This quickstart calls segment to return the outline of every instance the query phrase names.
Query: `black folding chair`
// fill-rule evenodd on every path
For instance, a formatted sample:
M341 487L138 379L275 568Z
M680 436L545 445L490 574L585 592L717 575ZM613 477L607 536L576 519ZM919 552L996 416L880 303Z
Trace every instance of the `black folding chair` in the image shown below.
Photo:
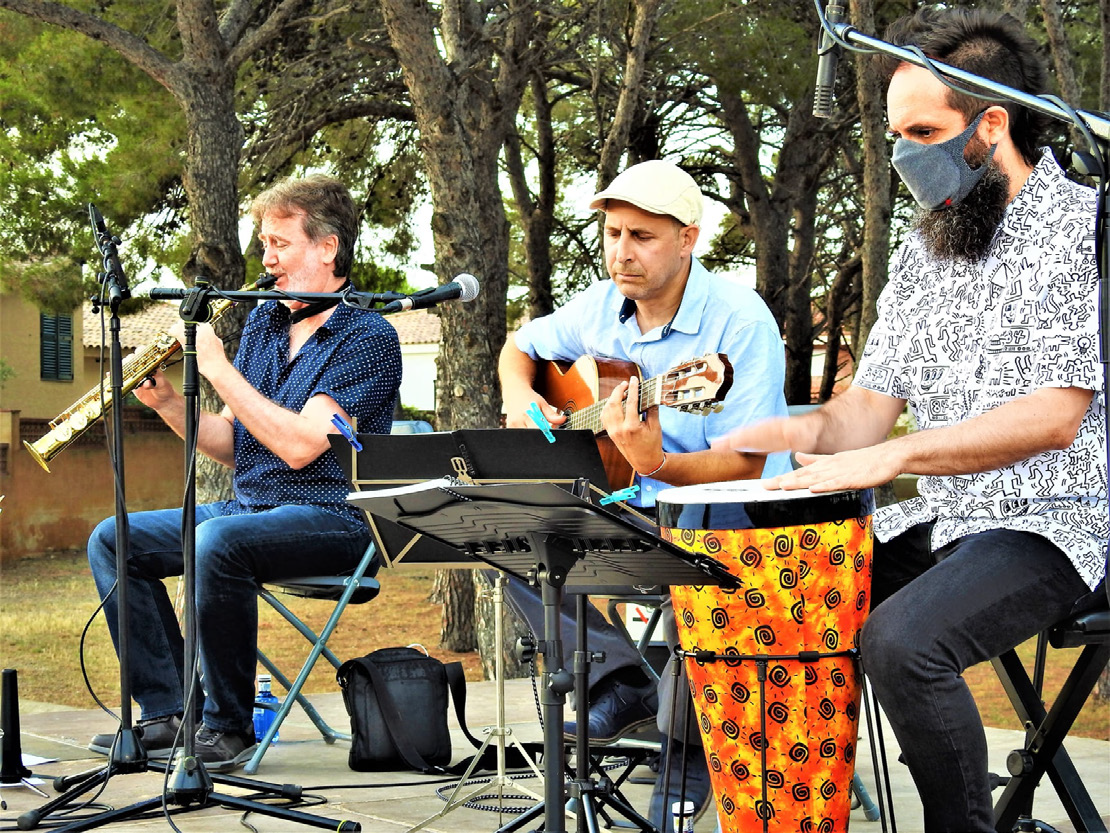
M1106 833L1107 828L1063 744L1077 716L1110 660L1110 611L1105 593L1092 594L1096 608L1068 618L1038 636L1032 679L1013 649L991 661L1019 718L1027 731L1025 746L1010 753L1006 762L1010 777L995 808L996 833L1026 830L1052 830L1042 823L1033 821L1034 793L1043 776L1047 773L1065 810L1077 831ZM1048 644L1057 649L1083 647L1058 695L1047 712L1042 701L1042 689ZM1106 781L1097 784L1101 795L1105 797Z

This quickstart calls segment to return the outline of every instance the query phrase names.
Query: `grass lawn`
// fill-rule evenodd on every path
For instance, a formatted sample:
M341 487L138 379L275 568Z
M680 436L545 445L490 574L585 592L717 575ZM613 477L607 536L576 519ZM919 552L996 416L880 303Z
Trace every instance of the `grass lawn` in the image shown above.
M81 632L99 603L83 553L67 552L0 564L0 666L18 669L20 698L80 708L95 707L81 675L79 656ZM419 643L443 661L462 660L470 680L482 679L477 654L456 654L439 649L441 606L427 601L433 580L431 570L424 574L408 572L378 574L384 590L375 601L348 609L328 644L340 659L360 656L378 648ZM119 703L118 666L103 616L98 616L90 627L84 650L85 664L92 689L105 702L114 707ZM260 609L260 645L290 675L300 667L308 644L264 604ZM1005 728L1020 728L989 663L969 670L966 675L987 726ZM1110 741L1110 702L1091 700L1086 704L1071 733ZM1049 699L1057 692L1080 649L1049 650L1045 689ZM323 625L332 607L328 603L283 596L282 600L316 630ZM321 660L306 686L307 693L338 690L330 665ZM1035 644L1030 641L1018 652L1031 667ZM167 582L172 596L177 587L177 579Z

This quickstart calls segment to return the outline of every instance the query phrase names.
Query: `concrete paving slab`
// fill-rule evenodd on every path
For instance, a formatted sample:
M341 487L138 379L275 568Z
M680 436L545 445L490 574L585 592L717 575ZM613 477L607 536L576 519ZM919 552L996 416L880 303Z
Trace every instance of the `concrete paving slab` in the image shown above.
M253 782L300 785L305 796L317 796L326 803L300 809L328 822L322 829L334 829L338 820L357 821L367 833L403 833L443 811L447 791L441 797L442 780L413 773L359 773L347 768L348 743L326 744L300 710L295 708L281 730L281 740L267 753ZM24 752L58 760L34 768L34 775L47 780L43 787L53 798L52 777L79 773L104 761L84 748L92 734L113 729L113 720L101 711L50 708L48 704L21 704L21 743ZM502 808L532 808L534 800L521 794L516 785L542 794L542 783L533 776L493 790L478 802L492 810L458 807L422 827L430 833L491 833L517 817L506 809L496 813L499 791L504 797ZM1110 826L1110 742L1073 738L1067 746L1105 821ZM918 799L905 767L897 763L898 746L888 731L885 737L898 833L923 833ZM506 683L506 721L513 737L524 743L543 739L530 680L513 680ZM154 771L113 776L97 801L119 807L163 795L163 775ZM185 833L214 833L241 829L241 811L216 805L173 815L173 823ZM467 721L481 739L483 729L496 722L496 687L492 681L468 684ZM47 802L26 788L4 787L1 794L9 806L0 815L0 829L14 829L16 817ZM1047 782L1038 792L1036 816L1064 833L1076 833ZM1004 773L1006 754L1022 744L1023 733L993 728L987 732L992 770ZM622 795L639 811L646 812L654 773L642 766L635 771L640 783L625 783ZM349 726L339 692L315 695L311 698L326 720L337 728ZM245 820L261 833L313 829L306 824L252 814ZM878 799L869 746L864 737L859 746L858 770L872 798ZM170 830L164 817L116 822L100 829L128 831ZM852 811L851 830L879 833L882 824L865 820L862 808ZM472 749L456 727L452 734L457 761L469 755ZM711 812L696 823L695 833L711 833L716 826ZM217 792L242 795L244 790L217 785ZM574 819L569 819L568 829L575 830ZM538 822L523 829L536 830Z

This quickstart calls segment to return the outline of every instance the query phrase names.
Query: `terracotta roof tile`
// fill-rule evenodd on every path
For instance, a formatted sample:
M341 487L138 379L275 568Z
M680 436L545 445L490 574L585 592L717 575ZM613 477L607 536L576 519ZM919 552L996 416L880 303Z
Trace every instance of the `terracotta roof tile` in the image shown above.
M166 331L179 320L179 302L168 301L151 305L138 313L120 316L120 342L124 349L138 348L149 344L159 332ZM99 346L101 337L100 315L93 313L91 303L86 303L83 307L83 345L88 348ZM104 334L108 335L106 321Z
M439 316L427 310L411 310L411 311L390 315L386 318L396 329L401 344L416 344L439 343L441 336L441 324Z

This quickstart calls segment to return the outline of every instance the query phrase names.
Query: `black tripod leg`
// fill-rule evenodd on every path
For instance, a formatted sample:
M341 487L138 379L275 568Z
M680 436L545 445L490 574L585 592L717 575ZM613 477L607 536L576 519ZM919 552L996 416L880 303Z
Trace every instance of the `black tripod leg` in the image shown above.
M32 830L38 827L41 821L60 808L64 807L78 797L106 782L111 778L113 774L111 766L107 765L97 770L88 771L73 777L81 780L76 781L73 787L59 796L34 809L28 811L19 816L17 820L17 825L20 830ZM58 788L58 782L64 779L58 778L55 782L55 787Z
M288 808L270 805L231 795L214 793L209 798L209 804L217 804L224 807L257 813L323 829L354 833L363 830L359 822L330 819L305 813Z
M534 819L545 815L545 802L540 801L519 816L497 830L496 833L514 833L522 828Z
M638 812L618 793L611 793L606 796L606 801L613 809L617 811L629 821L637 825L643 833L658 833L658 829L654 827L650 821Z
M121 808L102 812L93 817L79 820L55 829L58 833L74 833L78 831L87 830L130 818L160 806L163 800L161 796L152 798ZM33 829L22 825L23 815L19 821L20 830Z

